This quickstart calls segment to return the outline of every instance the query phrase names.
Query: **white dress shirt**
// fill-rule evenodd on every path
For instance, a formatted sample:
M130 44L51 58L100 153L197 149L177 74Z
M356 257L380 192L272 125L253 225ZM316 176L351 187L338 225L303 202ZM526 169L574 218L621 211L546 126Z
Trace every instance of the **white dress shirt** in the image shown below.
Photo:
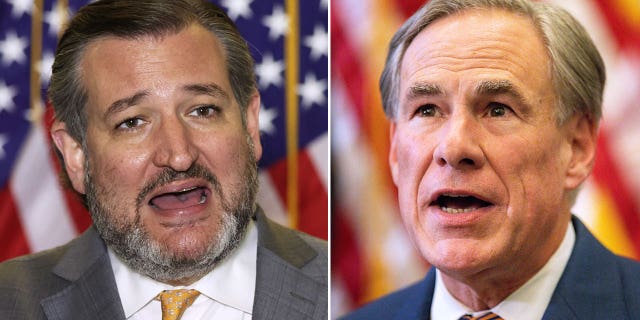
M436 269L436 280L431 309L431 320L455 320L465 314L471 314L476 317L491 311L506 320L537 320L541 319L550 301L554 291L568 262L575 243L575 231L570 221L565 236L559 247L546 264L530 279L522 286L495 307L490 310L474 312L451 295L444 285L440 271Z
M111 263L126 319L161 319L162 314L160 301L154 298L163 290L187 289L196 289L201 293L190 307L188 307L183 315L182 320L207 319L213 319L246 320L251 319L255 291L258 235L254 222L250 220L245 237L240 243L237 249L232 253L212 271L196 282L186 287L176 287L156 281L133 271L126 265L109 249Z

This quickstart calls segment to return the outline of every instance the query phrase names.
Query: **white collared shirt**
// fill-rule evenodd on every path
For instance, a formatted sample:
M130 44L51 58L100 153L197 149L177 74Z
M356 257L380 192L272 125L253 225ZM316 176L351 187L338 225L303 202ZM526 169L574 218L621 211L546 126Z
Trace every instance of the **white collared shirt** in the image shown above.
M465 314L470 314L477 316L492 311L506 320L516 319L521 320L538 320L542 318L554 291L568 262L575 243L575 231L570 221L564 238L559 247L546 264L530 279L522 286L495 307L489 310L474 312L451 295L444 285L440 271L436 269L436 280L431 309L431 320L455 320Z
M252 311L255 292L258 234L254 222L250 220L246 234L236 250L208 274L188 287L175 287L159 282L135 272L126 265L109 249L111 263L126 319L161 319L161 302L155 298L162 290L189 289L196 289L201 293L192 305L187 308L181 319L185 320L204 319L214 319L247 320L252 318Z

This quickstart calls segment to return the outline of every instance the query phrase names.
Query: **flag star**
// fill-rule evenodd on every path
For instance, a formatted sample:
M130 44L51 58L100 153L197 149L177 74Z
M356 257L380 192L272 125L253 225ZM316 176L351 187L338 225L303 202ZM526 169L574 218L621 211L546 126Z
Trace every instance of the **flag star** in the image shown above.
M59 5L57 5L52 8L52 10L45 13L44 20L49 26L49 33L54 36L57 36L60 32L64 23L65 23L65 19L68 15L64 13L64 9Z
M302 99L302 106L308 109L314 104L322 106L325 101L325 96L324 92L327 88L327 81L323 79L320 80L316 79L315 75L309 73L306 74L304 83L300 84L299 83L298 92Z
M322 25L316 25L314 29L313 35L305 37L304 42L305 46L310 47L311 51L310 55L312 60L316 60L322 56L327 56L328 52L328 35L325 29Z
M264 89L268 88L268 86L272 84L277 87L281 85L283 81L283 79L281 75L284 70L284 63L281 61L275 61L271 54L265 54L263 58L261 63L256 66L256 73L259 79L259 86Z
M250 6L253 0L222 0L221 5L227 8L227 14L232 20L236 20L238 17L242 17L246 19L250 19L252 17L253 13Z
M9 112L13 111L15 105L13 99L18 93L18 89L14 86L7 86L3 80L0 84L0 112L3 110Z
M261 109L259 115L259 127L262 132L272 135L275 133L276 129L275 125L273 124L273 120L278 117L277 108L268 109L261 105Z
M40 79L42 84L48 84L52 73L51 69L54 61L54 55L50 52L45 52L41 60L37 65L36 67L38 71L40 74Z
M19 18L21 17L26 13L30 14L32 11L34 1L30 0L13 0L8 2L12 5L12 14L15 18Z
M23 63L26 58L25 49L29 46L27 39L22 38L18 37L15 31L9 31L7 35L3 41L0 41L0 53L2 56L2 64L9 66L12 62Z
M5 158L6 154L4 147L8 142L8 136L5 134L0 134L0 160Z
M263 17L262 23L269 28L269 37L274 40L286 34L288 30L289 22L288 16L286 14L283 10L282 6L278 5L274 7L271 15Z
M328 9L328 0L321 0L320 4L321 8L325 10Z

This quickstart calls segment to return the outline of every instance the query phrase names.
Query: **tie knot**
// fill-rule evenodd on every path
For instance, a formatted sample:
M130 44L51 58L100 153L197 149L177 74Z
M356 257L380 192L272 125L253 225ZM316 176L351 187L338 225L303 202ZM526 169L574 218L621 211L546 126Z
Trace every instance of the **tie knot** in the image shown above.
M473 317L472 315L467 314L459 318L458 320L505 320L493 312L489 312L487 313L477 317Z
M193 303L200 293L196 290L192 289L181 289L177 290L166 290L161 292L158 296L161 302L162 310L162 320L175 320L180 319L185 310Z

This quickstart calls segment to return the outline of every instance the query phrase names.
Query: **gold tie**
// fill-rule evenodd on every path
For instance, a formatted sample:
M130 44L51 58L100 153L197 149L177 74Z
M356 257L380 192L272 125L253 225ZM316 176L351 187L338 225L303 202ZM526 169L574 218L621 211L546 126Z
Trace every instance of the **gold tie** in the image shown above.
M162 320L176 320L180 319L185 310L193 303L200 293L196 290L192 289L181 289L177 290L166 290L160 293L158 296L161 302L162 314Z

